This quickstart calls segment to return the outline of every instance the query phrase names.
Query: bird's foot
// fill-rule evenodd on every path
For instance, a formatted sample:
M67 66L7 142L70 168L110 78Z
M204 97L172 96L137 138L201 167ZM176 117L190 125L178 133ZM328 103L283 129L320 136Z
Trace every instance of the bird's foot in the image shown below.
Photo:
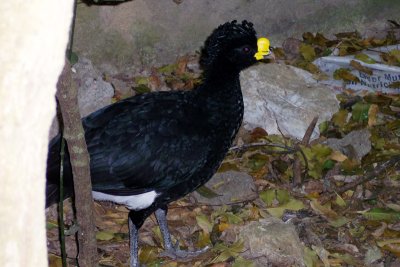
M161 258L162 257L167 257L174 260L185 261L191 260L192 259L208 251L211 247L207 246L203 248L198 250L192 251L181 250L179 247L179 243L177 241L174 246L167 248L164 252L160 253Z

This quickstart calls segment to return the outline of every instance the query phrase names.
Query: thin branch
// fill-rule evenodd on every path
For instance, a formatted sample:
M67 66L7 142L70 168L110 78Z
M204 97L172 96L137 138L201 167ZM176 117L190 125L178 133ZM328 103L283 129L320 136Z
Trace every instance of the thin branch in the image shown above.
M61 133L61 137L60 166L60 186L59 195L60 197L58 209L59 221L60 243L60 247L62 263L62 266L65 267L67 266L66 258L67 258L65 243L65 237L64 216L63 204L64 196L64 170L65 148L65 139L64 139L62 134Z
M287 151L287 154L294 153L296 153L298 150L295 148L289 146L276 143L269 143L262 142L258 143L254 143L246 144L239 146L234 146L230 148L230 151L234 151L238 150L241 151L246 150L250 148L261 147L265 147L267 146L272 147L276 147L284 149L288 150ZM286 152L286 151L273 151L271 150L272 153Z
M84 133L78 108L77 97L78 91L72 79L70 63L66 59L64 68L57 84L57 97L62 115L64 124L63 134L68 146L74 182L75 202L76 214L79 225L78 237L79 249L78 261L80 266L90 267L97 265L97 250L95 234L95 229L93 212L94 208L93 203L89 164L89 157L84 137Z
M379 165L373 170L362 177L356 181L353 182L336 189L335 192L327 194L327 195L322 197L321 199L321 203L325 203L336 196L336 193L341 194L349 190L353 189L359 185L363 184L374 179L375 178L379 176L384 172L391 168L400 162L400 155L398 155L393 157L389 160Z
M318 116L315 116L309 125L303 137L301 144L307 146L308 146L309 143L311 139L312 133L313 133L315 128L318 121Z
M309 166L307 158L305 154L301 148L302 147L298 147L298 152L302 155L305 165L305 172L308 172L309 168Z
M303 174L301 170L301 163L299 158L296 154L293 166L293 183L296 187L297 186L301 184L303 179ZM305 133L301 142L300 143L301 145L308 146L313 132L317 123L318 120L318 116L315 116L309 125ZM298 145L298 150L302 152L301 153L304 159L305 163L307 167L306 169L308 172L308 163L304 153L300 148Z
M200 206L217 207L226 205L227 206L231 206L241 204L247 204L259 198L258 194L257 193L254 197L238 201L231 202L227 203L219 204L210 204L198 203L186 205L172 205L168 207L168 209L172 209L191 208L195 208Z

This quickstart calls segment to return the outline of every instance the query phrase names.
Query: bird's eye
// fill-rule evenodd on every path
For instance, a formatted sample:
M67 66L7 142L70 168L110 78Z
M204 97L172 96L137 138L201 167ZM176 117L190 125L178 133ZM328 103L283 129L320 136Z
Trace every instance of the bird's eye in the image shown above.
M242 48L242 51L245 53L249 53L251 51L250 47L246 46Z

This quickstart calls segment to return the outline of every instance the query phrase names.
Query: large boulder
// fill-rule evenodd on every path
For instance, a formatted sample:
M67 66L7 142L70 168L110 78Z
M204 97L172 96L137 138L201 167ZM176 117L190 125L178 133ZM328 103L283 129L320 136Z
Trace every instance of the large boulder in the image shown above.
M319 83L313 79L311 74L303 70L290 66L278 64L260 64L246 70L241 73L241 84L243 93L245 110L244 113L244 127L248 130L258 127L264 128L269 134L280 134L280 131L284 134L301 140L307 128L315 116L319 116L319 122L329 120L333 114L338 110L339 103L334 92L326 86ZM312 139L318 137L320 132L316 126L312 135Z

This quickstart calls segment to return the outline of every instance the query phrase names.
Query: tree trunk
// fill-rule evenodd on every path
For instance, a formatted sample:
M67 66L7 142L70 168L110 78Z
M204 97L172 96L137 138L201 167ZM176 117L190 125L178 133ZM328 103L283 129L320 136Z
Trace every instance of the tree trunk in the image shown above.
M49 128L55 113L55 101L56 83L64 63L65 53L68 40L68 33L73 11L73 1L35 0L29 2L18 0L0 2L1 17L0 30L0 170L0 260L1 266L24 267L38 267L47 266L45 222L45 178Z
M57 95L63 120L64 128L64 137L68 146L74 181L75 203L76 214L79 226L78 235L79 251L78 260L80 267L86 267L95 266L97 262L97 249L95 235L94 212L94 205L92 197L92 189L90 175L89 155L87 151L87 147L84 136L84 132L81 121L78 105L78 91L75 84L72 79L71 71L71 67L67 59L64 68L57 85Z

